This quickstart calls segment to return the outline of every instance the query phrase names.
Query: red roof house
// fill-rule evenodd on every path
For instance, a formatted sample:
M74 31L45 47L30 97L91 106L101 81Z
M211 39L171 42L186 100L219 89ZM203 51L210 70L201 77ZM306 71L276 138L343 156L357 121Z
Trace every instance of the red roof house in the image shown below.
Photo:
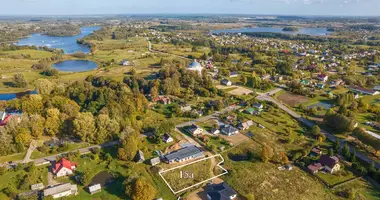
M52 172L58 177L69 175L73 174L73 172L76 168L77 164L68 160L64 158L62 158L62 159L58 161L52 169Z

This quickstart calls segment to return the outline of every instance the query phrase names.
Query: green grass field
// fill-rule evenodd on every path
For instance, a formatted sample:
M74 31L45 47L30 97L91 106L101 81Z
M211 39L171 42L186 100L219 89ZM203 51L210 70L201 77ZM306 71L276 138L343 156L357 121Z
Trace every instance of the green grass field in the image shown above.
M280 165L276 165L271 163L264 163L257 157L261 150L261 145L253 141L248 141L222 154L226 161L224 165L230 173L224 176L223 179L242 196L247 196L254 193L255 199L315 199L313 200L338 199L321 184L301 169L295 168L291 171L281 171L276 168ZM253 152L254 156L253 161L247 160L234 161L231 157L238 155L245 155L248 151Z

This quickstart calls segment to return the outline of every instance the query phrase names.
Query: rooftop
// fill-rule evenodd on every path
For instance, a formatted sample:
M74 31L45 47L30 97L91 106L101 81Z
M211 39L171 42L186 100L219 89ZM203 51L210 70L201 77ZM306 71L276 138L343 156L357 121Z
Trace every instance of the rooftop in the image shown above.
M197 147L193 145L192 146L188 146L183 148L176 151L171 152L168 154L164 156L167 160L181 160L181 159L189 157L197 154L202 153L202 150L201 150Z

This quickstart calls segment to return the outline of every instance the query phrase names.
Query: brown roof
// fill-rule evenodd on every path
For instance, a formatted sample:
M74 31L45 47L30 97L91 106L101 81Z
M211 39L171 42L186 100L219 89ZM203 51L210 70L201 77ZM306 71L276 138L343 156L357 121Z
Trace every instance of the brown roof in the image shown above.
M314 172L320 170L322 167L321 163L313 163L315 164L310 164L308 167L308 169L312 172Z
M320 159L320 163L324 166L329 166L327 167L333 168L339 161L340 160L336 157L335 156L331 157L327 155L322 155Z

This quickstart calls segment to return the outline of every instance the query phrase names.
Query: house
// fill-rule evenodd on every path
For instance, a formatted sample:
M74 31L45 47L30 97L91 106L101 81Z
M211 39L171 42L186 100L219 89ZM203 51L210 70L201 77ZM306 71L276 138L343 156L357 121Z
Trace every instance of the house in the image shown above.
M5 111L0 111L0 122L1 122L6 118L7 114Z
M203 133L203 129L198 126L194 124L192 124L189 128L188 126L188 131L194 136L199 135Z
M52 171L57 177L60 177L69 175L73 174L73 172L76 168L76 164L66 159L67 158L62 158L53 166Z
M349 90L355 93L359 93L363 95L372 95L372 96L380 94L379 91L374 90L370 89L366 89L361 87L353 86L349 86L349 88L348 86Z
M169 134L165 133L163 136L163 140L162 138L163 142L168 143L175 141L173 139Z
M31 190L35 191L36 190L42 190L44 187L43 183L39 183L31 185Z
M181 108L180 108L182 112L188 112L192 110L192 107L189 105L185 106L181 106Z
M222 81L221 79L221 84L227 86L231 86L232 84L232 82L227 79L223 79Z
M204 157L203 151L197 147L193 145L189 145L191 146L187 146L175 151L173 151L163 156L164 161L169 164L176 162L183 162L192 159L200 158Z
M310 85L310 81L305 79L301 80L300 79L300 83L305 86L306 86Z
M78 190L77 185L73 185L69 183L65 183L60 185L54 186L50 188L45 189L43 192L43 196L46 197L51 196L55 199L57 198L64 197L72 195L76 195L78 194Z
M323 170L329 173L333 173L340 170L340 168L339 159L335 156L329 157L331 156L325 155L321 155L319 162L317 163L310 164L308 167L308 170L312 173L316 173L322 170Z
M322 166L320 163L319 163L313 163L315 164L311 164L308 166L308 170L312 173L314 174L320 171L318 170L321 170Z
M128 60L123 60L121 63L121 65L126 66L130 66L131 64L132 63Z
M208 200L231 200L236 198L237 197L237 193L228 185L224 182L223 182L219 184L208 184L205 190L207 197Z
M314 156L318 156L322 155L323 151L317 147L314 147L311 151L311 155Z
M158 157L154 158L153 157L150 161L150 163L153 167L154 166L160 163L160 158Z
M373 89L373 90L378 91L380 91L380 85L376 85Z
M319 83L318 85L317 83L317 88L322 89L323 89L325 85L323 83Z
M229 75L230 78L237 77L238 77L238 73L236 72L230 72L230 77Z
M140 150L138 150L135 157L135 162L141 163L145 161L144 153Z
M324 74L319 74L317 77L318 80L324 82L326 82L328 79L328 75Z
M163 96L159 96L155 98L154 101L154 102L159 103L161 103L165 105L170 104L171 104L171 99L168 97Z
M101 191L101 185L100 184L97 184L93 185L88 187L88 188L91 195L97 193Z
M333 173L340 170L340 168L339 159L335 156L329 157L331 156L326 155L322 155L320 159L320 162L323 167L324 165L324 170L330 173Z
M239 130L234 127L230 125L224 125L221 129L221 133L227 135L227 136L231 136L236 134L239 133Z
M271 76L270 74L263 74L261 77L262 80L270 80Z
M263 104L259 103L254 103L252 106L257 109L257 110L262 111L264 107Z
M13 119L17 120L18 124L21 120L21 113L9 113L4 116L6 117L2 116L3 118L4 119L0 121L0 126L5 126L9 121L9 120Z
M252 120L248 120L250 121L244 122L239 124L238 128L241 130L246 130L250 128L250 127L254 125L254 122Z
M259 113L259 111L257 109L253 108L246 108L248 109L244 110L245 113L253 115L258 115Z
M216 135L220 133L220 130L216 128L212 128L210 132L212 134Z

